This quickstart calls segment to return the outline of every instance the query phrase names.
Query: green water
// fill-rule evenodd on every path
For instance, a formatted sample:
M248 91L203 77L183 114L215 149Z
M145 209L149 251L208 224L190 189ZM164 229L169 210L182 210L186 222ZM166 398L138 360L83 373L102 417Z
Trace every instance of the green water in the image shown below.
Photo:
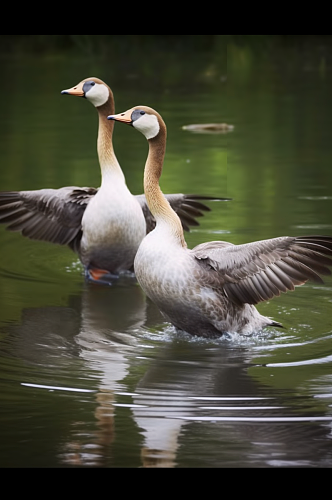
M332 278L327 278L324 287L311 284L258 307L261 312L285 324L285 331L273 331L246 339L240 336L209 342L178 334L163 319L137 286L124 282L113 288L86 285L78 259L68 249L25 239L0 227L0 467L288 467L332 467L331 425L332 421ZM332 67L328 59L288 49L268 57L231 45L227 57L164 54L130 64L123 53L116 61L95 58L33 57L1 60L2 82L0 100L0 190L27 190L75 185L99 187L100 175L96 152L97 114L89 102L59 94L88 76L99 76L114 89L117 113L139 104L151 105L163 115L168 127L167 159L161 183L164 193L180 192L232 197L232 203L211 203L212 212L200 220L201 226L186 236L189 246L218 239L241 243L284 235L332 234L332 114ZM147 144L140 134L120 125L115 128L114 146L132 192L140 195ZM236 127L229 134L195 134L181 130L186 124L224 121Z

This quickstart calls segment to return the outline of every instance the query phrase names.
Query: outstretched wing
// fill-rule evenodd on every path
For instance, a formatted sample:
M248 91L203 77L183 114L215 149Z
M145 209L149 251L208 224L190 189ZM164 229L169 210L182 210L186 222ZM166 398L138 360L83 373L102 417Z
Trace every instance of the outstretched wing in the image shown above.
M231 201L227 198L219 198L194 195L174 194L164 195L173 209L179 216L184 230L188 232L190 231L190 226L195 227L200 226L196 219L203 216L205 212L210 212L211 210L208 206L203 203L203 201ZM148 207L145 195L136 196L142 208L147 224L147 233L152 232L157 224Z
M236 246L221 242L214 242L201 245L193 249L194 256L201 262L202 266L208 267L211 271L211 278L223 288L225 293L231 301L239 305L248 304L254 305L273 298L289 291L294 291L295 287L303 285L309 280L319 283L323 283L321 276L332 275L328 266L332 266L332 237L322 236L308 236L304 237L284 237L243 245Z
M0 223L7 225L7 229L11 231L21 232L23 236L31 239L49 242L61 245L69 245L73 250L77 250L80 241L82 236L81 229L81 223L84 212L89 202L96 194L97 190L93 188L66 187L57 190L49 189L34 191L8 192L0 192Z

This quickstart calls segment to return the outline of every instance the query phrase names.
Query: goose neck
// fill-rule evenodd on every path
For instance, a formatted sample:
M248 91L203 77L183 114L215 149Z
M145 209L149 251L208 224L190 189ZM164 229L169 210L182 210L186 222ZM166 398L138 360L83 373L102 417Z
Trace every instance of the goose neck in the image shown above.
M144 188L147 201L149 208L157 223L157 227L163 225L163 227L167 227L183 247L187 247L184 237L183 228L180 219L173 209L164 195L160 187L160 179L162 174L166 148L166 134L161 133L156 138L149 141L149 152L144 175Z
M107 117L115 111L114 101L110 100L104 106L97 108L99 117L98 150L99 161L103 177L105 177L109 174L118 174L124 180L124 175L119 164L114 151L113 143L114 121L107 121Z

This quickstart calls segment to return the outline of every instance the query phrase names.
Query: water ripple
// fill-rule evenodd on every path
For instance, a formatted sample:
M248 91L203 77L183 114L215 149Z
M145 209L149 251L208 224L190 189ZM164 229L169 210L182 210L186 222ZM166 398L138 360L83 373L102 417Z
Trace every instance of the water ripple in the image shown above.
M332 417L254 417L256 418L250 417L189 417L174 417L180 420L186 421L201 422L221 422L244 423L268 423L266 424L275 423L301 423L324 422L332 422Z
M29 388L33 388L38 389L52 391L59 391L77 393L96 393L96 391L87 390L83 389L77 389L73 388L59 387L45 386L37 384L30 384L22 383L21 386Z
M310 365L323 364L332 362L332 355L321 358L297 362L285 363L283 363L267 364L266 367L278 368L293 367L306 366Z

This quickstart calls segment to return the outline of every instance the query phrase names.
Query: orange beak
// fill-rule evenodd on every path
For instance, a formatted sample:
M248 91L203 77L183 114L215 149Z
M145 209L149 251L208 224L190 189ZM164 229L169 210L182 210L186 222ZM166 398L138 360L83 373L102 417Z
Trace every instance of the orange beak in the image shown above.
M85 93L83 89L84 82L83 82L78 85L70 89L62 91L61 94L65 95L66 94L81 97L85 97Z
M131 125L133 121L132 118L132 114L133 110L131 109L127 111L127 112L116 115L112 115L108 117L108 120L112 120L120 122Z

